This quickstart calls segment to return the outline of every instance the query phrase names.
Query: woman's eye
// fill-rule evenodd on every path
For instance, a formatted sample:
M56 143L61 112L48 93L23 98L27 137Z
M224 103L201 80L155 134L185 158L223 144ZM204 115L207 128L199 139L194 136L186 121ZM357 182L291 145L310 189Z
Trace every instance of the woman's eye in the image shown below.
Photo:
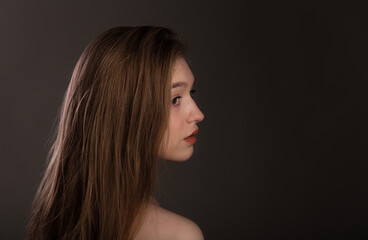
M179 101L179 99L182 97L179 96L177 97L176 97L172 99L172 103L173 105L177 105Z

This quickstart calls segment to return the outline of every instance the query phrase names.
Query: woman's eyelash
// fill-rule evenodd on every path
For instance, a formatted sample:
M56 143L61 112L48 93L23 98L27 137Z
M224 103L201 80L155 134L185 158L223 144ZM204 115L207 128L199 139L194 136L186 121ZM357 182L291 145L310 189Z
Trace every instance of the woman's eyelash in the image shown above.
M181 96L179 96L172 99L172 103L173 105L177 105L177 102L175 100L179 99L179 98L181 98ZM175 102L174 102L175 101Z

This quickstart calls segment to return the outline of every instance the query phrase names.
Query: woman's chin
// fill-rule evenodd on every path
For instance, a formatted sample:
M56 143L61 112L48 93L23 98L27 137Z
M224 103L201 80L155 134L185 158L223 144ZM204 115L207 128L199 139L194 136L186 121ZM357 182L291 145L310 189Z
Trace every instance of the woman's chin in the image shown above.
M177 153L176 151L176 153L169 156L167 156L164 158L163 159L165 160L178 162L182 162L186 161L192 156L193 152L193 148L191 148L186 151L181 153Z

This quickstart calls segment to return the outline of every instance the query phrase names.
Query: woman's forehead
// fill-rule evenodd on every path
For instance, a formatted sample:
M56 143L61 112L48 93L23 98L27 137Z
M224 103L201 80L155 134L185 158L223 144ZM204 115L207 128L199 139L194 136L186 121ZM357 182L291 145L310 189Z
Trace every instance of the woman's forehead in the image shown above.
M172 88L178 87L182 87L181 86L185 87L188 85L192 85L194 82L194 77L192 72L189 67L184 58L181 57L175 62L173 74L172 83Z

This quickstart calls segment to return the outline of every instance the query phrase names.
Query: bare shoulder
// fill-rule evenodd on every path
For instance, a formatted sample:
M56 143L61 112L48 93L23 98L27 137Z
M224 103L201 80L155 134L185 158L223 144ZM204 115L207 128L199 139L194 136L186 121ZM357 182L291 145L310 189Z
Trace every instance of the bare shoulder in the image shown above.
M203 234L201 230L197 224L191 220L173 212L167 210L157 205L151 205L143 222L141 229L138 234L136 240L146 239L165 240L204 240Z
M180 215L167 210L163 208L159 207L159 212L161 213L161 217L163 229L164 230L173 238L170 239L183 240L203 240L204 238L201 230L197 224L191 220Z

